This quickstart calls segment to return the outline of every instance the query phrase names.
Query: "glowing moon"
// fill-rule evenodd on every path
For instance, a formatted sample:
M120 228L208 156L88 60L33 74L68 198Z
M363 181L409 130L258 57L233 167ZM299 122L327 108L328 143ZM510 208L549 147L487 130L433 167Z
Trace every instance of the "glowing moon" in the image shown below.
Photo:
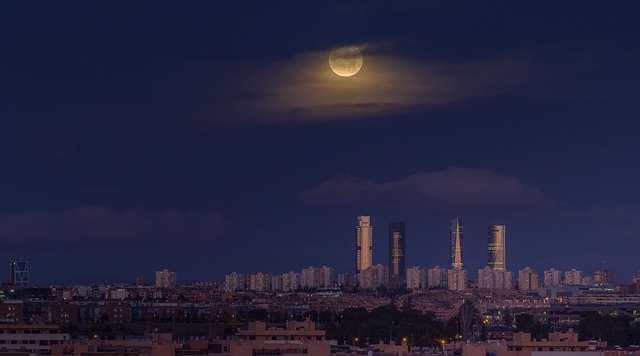
M338 75L344 77L349 77L354 75L359 72L363 64L363 58L362 54L358 48L354 46L345 46L331 51L329 58L329 65L333 72Z

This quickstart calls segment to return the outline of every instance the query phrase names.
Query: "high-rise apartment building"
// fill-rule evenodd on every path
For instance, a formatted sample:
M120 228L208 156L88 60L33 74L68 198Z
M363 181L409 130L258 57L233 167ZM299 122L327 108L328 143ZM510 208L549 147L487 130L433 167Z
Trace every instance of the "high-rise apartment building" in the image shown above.
M463 269L456 268L454 269L450 269L449 268L447 278L448 276L447 287L449 290L458 291L467 290L468 275L468 271Z
M410 267L406 272L406 277L407 289L414 291L425 289L427 286L426 271L418 266Z
M329 288L333 286L333 268L326 266L320 268L316 268L311 266L302 270L300 276L300 283L302 288Z
M455 217L451 222L450 227L450 268L455 269L463 269L463 225L462 221L459 217Z
M509 271L496 269L487 266L485 268L478 270L478 288L483 289L511 290L513 287L513 273Z
M169 271L168 269L164 269L161 271L156 271L155 276L155 283L156 287L161 288L174 288L177 284L177 277L176 272Z
M428 288L448 288L448 268L443 268L439 266L435 266L435 267L428 269L427 273L428 275Z
M389 271L388 267L380 264L377 264L366 269L362 271L359 276L359 281L361 289L366 289L373 290L379 287L388 287L389 277Z
M599 285L610 285L614 284L613 275L613 271L608 269L601 269L594 271L593 282L594 284Z
M506 270L505 241L505 225L489 225L488 228L488 255L487 266L493 269L500 270Z
M249 274L247 280L247 289L254 291L268 291L272 290L271 281L272 283L272 274L270 273L255 272Z
M225 276L225 290L228 291L237 291L246 290L246 285L244 275L234 272L230 274Z
M364 270L372 266L372 227L370 219L370 216L358 216L358 225L356 228L356 273L360 273Z
M300 281L301 277L300 273L296 273L292 271L289 272L282 275L282 290L285 291L294 291L300 288Z
M390 284L390 288L398 288L406 286L405 252L405 221L397 221L389 224L389 233L388 237L389 241L389 262Z
M552 269L546 270L544 272L544 285L547 286L558 286L562 284L562 272L561 270L557 270L554 268L550 268Z
M536 270L529 268L531 267L526 267L526 268L518 272L518 286L521 291L537 291L539 287L539 282L540 278L539 274Z
M28 287L29 283L29 265L28 261L20 260L15 261L10 261L10 278L9 280L11 285L22 287Z
M351 289L355 287L356 285L356 279L353 274L349 273L342 273L337 275L337 285L346 289Z
M565 284L568 285L582 285L583 283L583 271L574 269L569 270L571 271L565 271Z

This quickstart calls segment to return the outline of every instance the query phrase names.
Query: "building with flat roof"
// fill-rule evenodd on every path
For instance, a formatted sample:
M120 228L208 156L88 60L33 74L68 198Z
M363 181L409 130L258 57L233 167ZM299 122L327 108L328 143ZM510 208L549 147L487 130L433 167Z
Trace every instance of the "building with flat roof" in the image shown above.
M389 241L389 262L390 288L398 288L406 286L406 272L405 263L406 259L405 236L405 221L397 221L389 224L389 233L388 237Z
M368 268L372 266L372 228L370 216L358 216L358 225L356 228L356 273L360 273Z

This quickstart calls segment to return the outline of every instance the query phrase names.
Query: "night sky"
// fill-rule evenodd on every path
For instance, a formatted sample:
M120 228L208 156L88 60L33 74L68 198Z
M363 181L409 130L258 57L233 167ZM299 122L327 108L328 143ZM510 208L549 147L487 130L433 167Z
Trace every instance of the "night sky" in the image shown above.
M525 267L592 270L611 268L617 282L627 281L640 266L640 3L580 1L415 1L411 2L133 1L31 2L14 1L0 4L0 265L7 269L11 259L29 259L32 284L65 283L133 282L139 274L152 281L154 271L164 268L177 271L179 282L222 280L227 273L300 271L301 267L330 265L338 272L354 272L356 216L371 215L374 232L374 263L387 264L387 225L394 220L406 220L407 265L427 268L448 263L449 220L458 215L464 220L464 262L472 279L486 263L486 230L488 224L506 224L507 268L514 272ZM364 66L354 77L338 77L328 66L329 51L342 46L357 46L364 55Z

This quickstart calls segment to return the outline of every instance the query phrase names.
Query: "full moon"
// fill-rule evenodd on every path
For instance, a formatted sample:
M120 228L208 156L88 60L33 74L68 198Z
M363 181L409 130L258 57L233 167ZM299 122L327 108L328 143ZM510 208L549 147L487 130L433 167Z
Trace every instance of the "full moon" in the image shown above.
M329 58L329 65L333 72L339 76L344 77L350 77L359 72L363 64L363 58L362 54L358 48L354 46L345 46L331 51Z

